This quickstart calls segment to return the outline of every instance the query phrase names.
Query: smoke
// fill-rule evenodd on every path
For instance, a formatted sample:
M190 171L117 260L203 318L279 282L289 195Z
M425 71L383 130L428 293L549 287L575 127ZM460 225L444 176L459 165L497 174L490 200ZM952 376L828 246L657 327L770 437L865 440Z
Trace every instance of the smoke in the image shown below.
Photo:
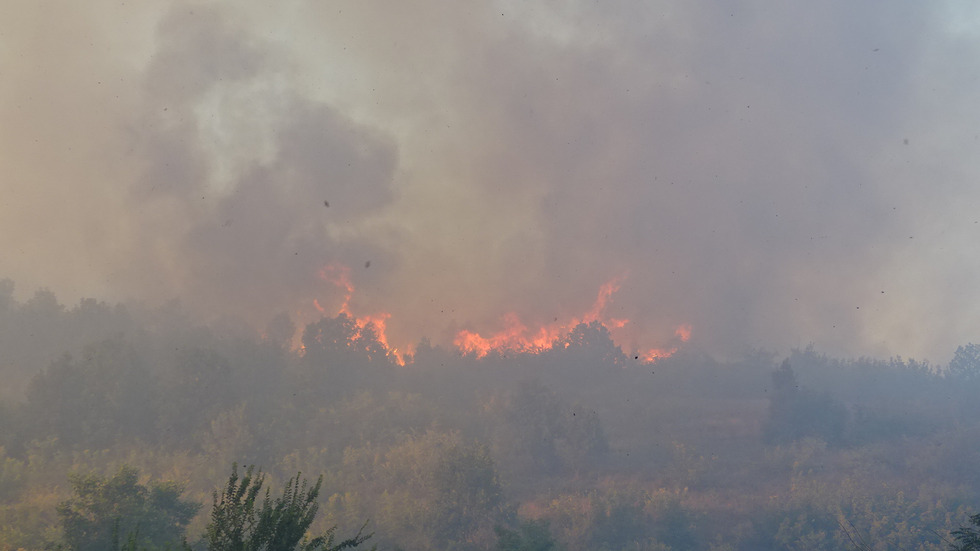
M320 266L336 263L364 263L364 259L384 255L385 246L365 226L371 217L394 199L393 178L397 163L397 146L384 134L356 123L330 105L303 97L291 90L274 47L259 43L241 29L230 26L217 9L180 9L172 13L159 25L160 43L143 77L147 104L138 125L132 130L145 170L133 191L134 202L167 214L141 227L140 244L161 240L176 257L163 270L161 285L207 312L249 317L257 323L278 309L294 312L308 311L324 283L316 276ZM122 274L124 281L143 281L162 270L156 261L163 255L155 250L132 272Z
M128 6L50 1L0 7L3 85L0 89L0 247L0 271L24 287L49 286L60 295L162 301L174 297L206 316L235 316L260 326L282 311L303 323L317 315L312 302L339 308L345 292L317 275L324 265L350 265L355 315L390 313L389 338L401 347L425 335L448 344L457 330L498 330L512 311L530 326L587 312L603 282L624 277L605 313L631 321L624 329L637 347L668 344L681 323L693 326L692 344L714 353L735 353L751 345L784 349L811 343L833 354L909 355L941 360L967 340L978 309L971 293L980 265L970 255L978 228L970 206L977 197L975 71L968 62L979 43L966 18L942 3L772 5L746 1L721 6L696 3L311 3L237 3L235 11L209 2Z

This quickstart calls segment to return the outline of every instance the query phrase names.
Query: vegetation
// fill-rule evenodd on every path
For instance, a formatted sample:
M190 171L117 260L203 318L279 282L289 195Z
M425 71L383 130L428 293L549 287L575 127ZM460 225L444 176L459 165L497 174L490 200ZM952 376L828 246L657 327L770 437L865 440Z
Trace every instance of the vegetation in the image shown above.
M524 520L516 530L512 530L499 526L495 528L498 538L496 550L501 551L560 551L561 547L554 539L549 530L548 521L532 520Z
M331 527L321 536L307 538L307 531L315 518L318 508L317 500L322 482L322 477L311 487L298 475L286 482L282 497L272 499L268 490L262 495L261 491L265 480L261 472L255 474L254 467L248 467L241 479L235 464L226 487L221 493L214 492L210 521L207 527L205 539L208 551L260 551L265 550L288 551L296 550L309 551L336 551L356 547L369 539L371 535L363 535L361 531L354 537L334 545L335 527Z
M980 496L980 430L976 345L963 345L949 366L932 366L909 360L834 359L804 348L783 359L758 351L723 362L685 351L651 365L622 353L599 324L581 325L560 338L562 345L548 352L472 357L422 342L407 366L398 367L374 332L357 328L348 317L325 318L298 331L306 349L291 348L292 323L281 316L262 337L236 327L198 326L173 306L152 310L86 301L68 309L46 291L21 304L7 295L0 313L0 375L6 383L0 407L0 549L177 549L186 544L194 549L336 549L364 544L364 520L371 519L372 543L385 550L671 550L846 549L861 541L873 549L939 550L970 545ZM230 464L265 466L264 473L251 468L226 470ZM298 473L323 473L315 481L305 482ZM341 542L333 534L357 534Z
M980 550L980 514L975 514L970 517L970 522L971 526L964 526L959 528L952 533L956 541L951 547L952 551L975 551Z
M128 544L151 550L175 547L183 542L184 530L199 508L198 504L181 500L182 488L174 483L160 483L147 486L138 483L138 470L124 466L111 479L93 475L70 475L69 479L74 495L59 505L57 511L62 526L65 548L72 551L102 551L119 547L124 537Z

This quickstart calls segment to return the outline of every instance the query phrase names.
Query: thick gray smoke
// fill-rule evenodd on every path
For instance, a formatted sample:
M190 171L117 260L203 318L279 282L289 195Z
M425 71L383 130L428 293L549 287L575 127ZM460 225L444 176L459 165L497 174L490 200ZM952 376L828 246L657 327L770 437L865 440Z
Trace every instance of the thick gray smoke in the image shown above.
M337 296L337 292L317 276L325 264L349 264L384 255L384 246L360 226L394 199L393 175L397 165L397 149L391 138L355 122L332 106L302 97L281 81L280 63L270 46L253 44L254 37L228 24L218 10L185 8L169 14L159 26L160 43L145 71L145 108L132 133L145 171L132 191L134 203L167 214L139 227L141 243L160 242L171 251L154 250L125 274L125 281L152 279L163 268L161 286L207 312L252 316L258 321L279 309L296 312L311 308L319 290ZM172 251L173 262L162 268L157 261Z
M239 316L259 326L283 311L302 323L318 315L313 300L335 312L344 301L344 288L317 275L325 265L349 266L355 315L390 313L389 332L396 345L427 335L444 344L461 328L487 333L500 328L503 315L515 311L528 326L580 315L590 308L602 283L626 275L605 314L626 320L624 347L664 345L681 323L693 326L692 346L730 354L752 345L784 349L809 343L835 354L910 355L945 361L957 345L978 338L970 325L978 312L975 201L980 198L976 92L977 16L953 3L816 3L806 4L663 2L486 2L235 3L140 4L51 2L0 6L0 247L0 274L15 279L23 292L46 285L68 300L81 296L160 301L175 297L207 317Z

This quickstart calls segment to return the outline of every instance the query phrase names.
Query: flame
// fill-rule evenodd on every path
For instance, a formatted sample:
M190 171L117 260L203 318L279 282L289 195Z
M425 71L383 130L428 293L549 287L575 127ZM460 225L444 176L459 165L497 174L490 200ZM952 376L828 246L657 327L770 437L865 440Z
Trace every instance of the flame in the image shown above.
M454 345L465 354L475 353L479 357L484 357L492 350L502 350L520 352L538 352L551 348L555 339L568 331L564 324L555 324L541 327L535 332L529 332L527 326L521 322L516 313L510 313L504 316L505 328L496 334L489 337L483 337L477 333L466 330L460 331L454 340Z
M387 336L387 321L392 315L386 311L379 314L360 316L355 316L351 311L350 302L356 289L350 279L350 267L341 265L327 265L320 269L318 275L323 279L331 283L344 291L344 298L340 308L336 311L337 315L344 314L354 320L358 333L354 337L360 336L360 332L369 325L373 326L378 341L398 365L404 366L406 362L406 355L411 355L411 348L405 353L390 345ZM322 314L326 313L325 308L314 298L313 303L315 308Z
M679 347L675 346L670 348L655 348L649 350L639 357L646 362L653 362L670 356L677 352ZM682 324L675 329L675 337L682 343L686 342L690 339L692 332L692 326L689 324Z
M625 275L615 278L600 286L598 295L591 309L585 315L581 321L584 323L591 323L595 321L601 321L600 317L612 295L619 291L621 286L621 282L625 279Z
M581 323L588 323L598 322L610 330L622 329L629 323L629 319L607 318L603 314L611 298L620 288L626 275L616 277L600 286L597 296L591 308L582 317L574 317L566 321L549 324L532 331L522 322L517 314L512 312L504 315L504 329L487 337L468 330L458 331L453 344L464 354L472 354L481 359L492 351L526 353L536 353L551 349L559 338ZM678 350L678 345L668 348L653 348L636 355L645 362L652 362L671 356ZM690 339L692 332L692 325L684 324L675 329L675 339L683 343Z
M340 308L337 313L342 313L354 317L351 313L349 304L355 290L350 278L350 268L347 266L328 265L321 268L318 275L325 280L344 290L344 300ZM323 310L315 298L314 305L322 312Z
M615 332L624 328L630 323L629 319L606 317L605 311L613 297L620 289L627 275L620 275L601 285L592 306L583 315L560 321L556 317L554 322L533 329L528 327L515 312L511 312L502 317L503 329L488 336L469 330L460 330L452 342L462 354L471 354L481 359L492 352L537 353L552 349L559 340L580 324L600 323L612 334L615 342ZM387 323L392 314L386 312L356 317L351 310L351 300L355 291L349 267L341 265L326 265L319 270L318 276L343 291L343 301L335 313L349 316L354 322L358 332L354 337L360 336L360 332L370 325L374 330L377 339L389 356L399 365L405 365L406 359L412 355L411 347L405 353L390 344L387 334ZM680 345L691 338L693 327L689 324L682 324L675 329L672 347L652 348L636 353L636 358L646 362L653 362L670 356L677 352ZM321 315L327 315L327 309L315 298L312 304Z
M677 347L670 348L653 348L638 356L643 361L649 363L672 356L677 351Z

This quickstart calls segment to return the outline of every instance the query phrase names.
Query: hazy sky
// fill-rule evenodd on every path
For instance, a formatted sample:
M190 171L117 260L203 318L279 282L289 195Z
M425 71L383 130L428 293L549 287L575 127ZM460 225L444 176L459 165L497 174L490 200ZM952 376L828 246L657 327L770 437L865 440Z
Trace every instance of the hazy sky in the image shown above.
M780 351L812 343L821 351L839 355L910 356L944 363L958 344L980 340L980 62L980 9L967 2L568 1L434 2L329 1L144 2L8 0L0 4L0 275L15 280L21 299L47 286L69 305L83 296L154 303L173 298L207 316L241 316L260 325L283 311L301 323L314 319L313 300L336 310L345 291L319 274L323 266L349 266L355 315L390 312L389 331L396 345L426 336L446 344L457 330L494 331L511 311L529 325L580 315L591 307L602 283L623 278L605 314L630 320L624 347L668 345L678 325L692 325L691 345L721 355L758 345Z

